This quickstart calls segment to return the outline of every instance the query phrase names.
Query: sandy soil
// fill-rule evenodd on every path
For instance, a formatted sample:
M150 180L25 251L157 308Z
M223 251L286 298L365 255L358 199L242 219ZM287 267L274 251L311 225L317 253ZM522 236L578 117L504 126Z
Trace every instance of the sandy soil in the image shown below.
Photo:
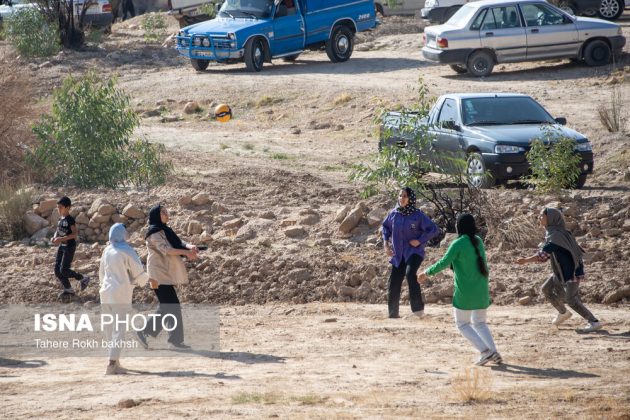
M598 305L592 309L607 323L606 329L595 334L577 335L572 329L580 323L574 317L558 330L548 324L553 312L546 305L524 308L508 306L491 307L489 318L497 344L505 360L505 365L478 368L480 383L466 389L465 372L473 373L474 350L459 334L452 322L451 307L429 305L426 318L421 320L385 320L386 307L382 305L326 304L313 303L299 306L284 305L229 307L222 308L221 353L213 357L123 358L121 363L134 372L125 376L103 376L106 358L42 358L38 360L9 361L0 359L0 383L3 418L156 418L415 418L630 418L630 324L626 310L612 310ZM468 401L474 389L480 399ZM134 407L122 408L123 403Z

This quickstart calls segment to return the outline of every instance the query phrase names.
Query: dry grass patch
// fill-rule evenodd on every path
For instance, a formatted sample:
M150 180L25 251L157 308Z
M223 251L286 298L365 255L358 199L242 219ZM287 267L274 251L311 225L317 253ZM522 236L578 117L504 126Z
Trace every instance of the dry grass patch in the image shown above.
M0 239L15 240L19 239L26 234L24 229L22 216L32 207L33 191L26 188L21 188L7 183L0 186Z
M333 100L333 104L336 106L342 105L347 103L353 99L353 98L350 94L343 92L345 93L342 93Z
M268 96L262 96L256 103L256 107L260 108L261 107L269 106L280 103L284 101L284 98Z
M491 371L486 369L475 368L466 368L463 373L458 374L454 377L451 385L455 395L461 402L481 402L489 400L491 395L491 388L492 380Z
M240 392L232 397L232 404L262 404L269 405L278 403L282 399L281 395L273 392L261 393Z
M291 397L292 401L300 403L302 405L320 405L325 403L328 399L328 397L323 397L318 395L312 394L306 394L308 395L296 396Z
M626 115L625 102L620 89L615 87L611 90L609 103L599 106L598 111L600 121L602 125L607 131L612 133L621 132L625 132L625 128L627 119Z

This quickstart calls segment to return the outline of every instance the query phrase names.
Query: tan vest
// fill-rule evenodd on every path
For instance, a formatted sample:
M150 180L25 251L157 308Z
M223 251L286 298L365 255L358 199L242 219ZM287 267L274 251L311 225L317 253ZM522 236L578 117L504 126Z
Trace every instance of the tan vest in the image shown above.
M150 278L157 281L159 284L168 285L188 284L188 277L185 265L181 256L173 255L168 255L167 251L173 248L167 240L164 232L160 231L149 236L146 241L148 249L147 270Z

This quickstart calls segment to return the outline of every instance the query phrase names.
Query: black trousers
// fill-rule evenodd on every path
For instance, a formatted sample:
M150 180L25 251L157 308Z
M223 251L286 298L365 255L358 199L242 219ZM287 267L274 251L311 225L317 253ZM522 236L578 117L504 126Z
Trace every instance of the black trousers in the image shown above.
M164 323L169 330L173 328L173 323L176 322L175 328L169 332L168 343L177 344L183 343L184 339L184 332L181 309L181 306L177 296L175 287L171 285L160 285L154 291L159 301L159 305L156 314L161 315L156 318L155 326L153 322L149 322L143 334L155 337L161 332L163 327L162 318L168 314L173 316L164 318ZM173 320L174 317L176 321Z
M123 16L122 17L123 21L129 18L131 18L135 17L136 13L135 12L135 8L132 0L123 0L122 5Z
M54 273L61 283L64 288L68 289L72 287L68 278L73 278L79 280L83 279L83 275L70 269L76 249L74 246L59 246L56 257Z
M398 267L392 265L392 269L389 280L388 291L388 302L389 318L395 318L399 317L399 303L403 278L406 276L409 288L409 296L411 308L413 312L424 310L424 303L422 300L420 284L417 281L417 272L422 262L422 258L418 255L414 254L406 261L403 259Z

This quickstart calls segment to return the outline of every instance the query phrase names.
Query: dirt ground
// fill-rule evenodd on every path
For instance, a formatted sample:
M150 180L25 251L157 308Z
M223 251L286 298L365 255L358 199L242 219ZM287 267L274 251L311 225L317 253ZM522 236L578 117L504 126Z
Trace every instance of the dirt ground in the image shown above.
M577 316L558 331L549 327L552 311L537 291L549 267L514 268L512 261L525 251L497 242L487 244L491 267L491 289L496 303L488 316L506 366L480 369L479 397L471 402L461 377L474 359L474 352L453 326L447 288L453 278L446 274L423 290L432 297L426 320L385 320L384 294L388 264L378 245L378 230L362 225L352 238L338 237L333 219L340 206L357 204L360 186L348 182L349 168L377 151L373 120L380 108L413 102L419 76L434 95L453 92L514 91L534 96L554 116L566 116L569 126L585 134L594 144L596 170L583 190L571 192L560 201L577 210L581 242L590 252L584 294L588 302L601 302L608 293L630 284L630 232L618 229L630 215L630 159L627 134L607 134L600 124L596 108L609 101L614 87L630 98L628 53L613 65L593 69L564 60L498 66L491 77L480 79L457 75L447 67L426 62L420 54L421 26L411 19L390 18L373 34L363 35L348 63L331 64L323 52L306 52L294 63L275 61L258 74L246 73L244 64L214 65L199 74L171 48L143 43L139 17L114 26L112 35L82 51L65 51L52 59L22 60L43 105L49 102L51 91L65 76L93 69L103 75L118 75L118 86L131 96L133 107L144 117L136 134L166 145L177 169L169 183L148 193L135 191L111 192L45 188L44 195L69 194L79 203L103 195L122 204L127 196L147 206L160 199L175 210L174 220L205 216L204 210L177 206L180 194L206 191L231 214L260 227L260 213L273 212L275 222L263 225L256 242L235 243L220 223L224 215L213 215L213 239L203 268L191 267L191 284L179 290L183 302L222 303L221 353L213 357L123 359L124 366L139 371L124 377L104 377L105 360L93 358L46 358L16 361L0 359L1 418L103 418L107 417L280 418L630 418L630 324L627 297L611 306L593 305L594 310L606 323L605 332L577 336ZM56 296L58 284L52 273L53 250L10 243L0 247L0 303L47 302ZM555 197L539 197L528 191L510 188L489 193L503 215L531 217L541 203L557 201ZM280 230L281 222L306 209L316 210L322 220L309 229L306 239L287 239ZM231 105L235 119L222 125L208 115L218 102ZM354 284L358 272L357 286L369 283L370 292L361 298L339 295L339 285ZM95 275L99 254L84 243L87 259L78 266ZM308 269L309 281L286 279L276 274ZM374 197L367 204L372 208L393 206L389 197ZM203 111L190 115L182 111L189 101L198 101ZM80 299L96 301L99 287L93 283ZM523 296L531 296L536 306L514 305ZM136 291L135 300L151 301L150 291ZM629 14L619 21L630 39ZM443 250L430 249L427 261L435 261ZM132 408L117 407L124 399L133 399ZM172 20L169 31L178 30Z
M3 418L281 418L286 419L327 418L611 418L626 419L630 417L630 322L627 310L612 310L599 305L592 308L608 325L597 334L578 335L572 330L579 322L573 318L558 330L548 324L553 313L548 306L527 307L493 306L489 312L489 321L505 365L478 368L479 384L466 387L465 373L475 375L471 365L476 353L456 330L448 306L428 306L425 320L385 319L386 305L312 303L298 306L285 305L226 307L221 310L221 353L211 357L123 358L121 364L134 371L124 376L103 376L106 358L49 358L15 361L0 360L0 383Z

